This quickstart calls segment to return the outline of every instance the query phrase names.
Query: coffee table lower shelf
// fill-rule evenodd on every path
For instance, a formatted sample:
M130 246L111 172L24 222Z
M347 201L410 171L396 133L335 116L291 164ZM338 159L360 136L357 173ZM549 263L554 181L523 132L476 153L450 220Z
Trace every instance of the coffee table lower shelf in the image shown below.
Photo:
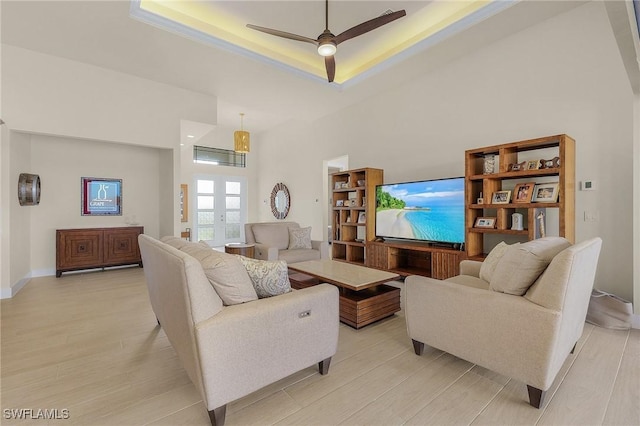
M340 294L339 301L339 310L340 320L344 323L357 329L392 315L400 311L400 289L387 285L379 285L372 288L356 291L339 287ZM296 289L300 289L319 284L320 280L311 276L301 273L293 273L289 276L292 288Z

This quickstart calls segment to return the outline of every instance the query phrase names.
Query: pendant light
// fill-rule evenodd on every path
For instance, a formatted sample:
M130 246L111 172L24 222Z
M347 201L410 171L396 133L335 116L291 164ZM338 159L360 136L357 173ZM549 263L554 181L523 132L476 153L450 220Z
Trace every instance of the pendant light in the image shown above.
M234 132L234 151L240 153L246 153L250 152L250 136L249 132L243 130L243 119L244 113L240 113L241 121L241 130L239 130Z

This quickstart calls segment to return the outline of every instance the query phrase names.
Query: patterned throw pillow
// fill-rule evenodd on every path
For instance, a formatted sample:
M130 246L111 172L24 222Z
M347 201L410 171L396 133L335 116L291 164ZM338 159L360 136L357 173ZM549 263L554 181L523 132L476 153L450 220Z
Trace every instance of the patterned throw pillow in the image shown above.
M305 228L289 228L289 245L288 249L312 249L311 240L311 227L307 227Z
M266 261L253 259L241 256L237 256L245 267L259 298L263 298L280 295L291 291L291 287L288 274L287 262L283 261Z

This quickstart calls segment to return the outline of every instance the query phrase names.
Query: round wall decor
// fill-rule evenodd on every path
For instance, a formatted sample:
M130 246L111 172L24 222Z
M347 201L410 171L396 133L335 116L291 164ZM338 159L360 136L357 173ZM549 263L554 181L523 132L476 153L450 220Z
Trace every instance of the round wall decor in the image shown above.
M277 219L284 219L288 214L290 206L290 196L288 188L282 183L277 183L274 187L271 194L271 206L272 212Z
M19 203L21 206L38 205L40 201L41 189L41 185L39 175L24 173L19 174L18 189L18 193Z

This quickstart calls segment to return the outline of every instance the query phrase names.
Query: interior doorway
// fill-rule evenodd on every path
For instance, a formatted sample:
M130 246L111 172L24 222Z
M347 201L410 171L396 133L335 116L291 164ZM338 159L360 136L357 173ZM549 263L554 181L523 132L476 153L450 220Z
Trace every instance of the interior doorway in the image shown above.
M348 160L348 154L335 158L323 161L323 198L324 202L323 211L323 228L327 232L326 236L329 243L331 243L333 236L333 232L330 220L331 214L331 210L333 205L332 192L330 174L335 172L347 170L349 169Z

